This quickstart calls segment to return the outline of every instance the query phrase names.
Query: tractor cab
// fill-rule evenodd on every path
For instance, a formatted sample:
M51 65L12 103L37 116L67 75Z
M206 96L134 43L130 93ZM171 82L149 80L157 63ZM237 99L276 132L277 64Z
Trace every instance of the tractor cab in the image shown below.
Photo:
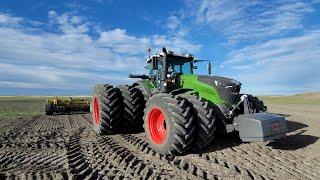
M198 69L196 65L195 67L195 63L202 61L208 61L208 72L211 76L211 64L209 60L195 60L193 55L189 54L176 54L171 51L167 52L165 48L163 48L162 52L152 56L147 59L147 65L146 67L149 71L149 77L155 86L155 87L160 88L160 92L169 92L180 87L180 75L190 75L194 74L194 69Z
M191 55L181 55L175 54L171 51L167 52L164 47L163 52L162 52L152 56L147 59L148 66L147 67L149 70L149 76L155 87L160 88L160 91L163 91L168 92L178 88L179 84L179 77L183 74L193 74L193 63L194 57Z
M169 51L167 55L168 72L172 73L183 74L193 74L193 62L194 58L192 55L188 54L184 56L185 55L181 55L175 54L171 51ZM164 54L163 52L152 56L153 57L147 59L148 67L151 71L150 72L152 75L152 71L157 70L161 70L163 67L164 58Z

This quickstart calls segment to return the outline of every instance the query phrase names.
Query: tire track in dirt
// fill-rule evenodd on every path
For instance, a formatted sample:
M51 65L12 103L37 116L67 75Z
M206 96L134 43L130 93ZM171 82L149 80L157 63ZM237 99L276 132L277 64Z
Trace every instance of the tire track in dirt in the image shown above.
M251 175L255 178L273 178L286 177L306 179L311 179L317 177L312 173L305 172L304 170L296 170L296 164L291 164L285 161L285 157L278 154L266 155L268 154L260 150L262 149L254 145L255 143L249 144L242 144L238 146L234 147L226 148L221 151L217 151L205 154L207 159L216 161L217 157L219 158L231 160L231 164L237 164L246 170L250 169L250 173L254 172L259 176ZM277 160L280 158L281 160Z
M94 132L90 131L87 131L82 138L84 145L86 142L86 146L84 150L93 168L99 170L98 177L100 178L115 179L113 178L124 179L122 178L129 179L135 179L139 177L132 168L128 169L126 166L122 166L124 161L122 157L123 154L118 154L119 149L117 149L115 144L110 142L111 139L108 137L100 137L96 136ZM95 140L89 141L85 140L90 138Z
M18 127L23 127L24 124L28 124L29 123L24 121L28 121L33 120L31 119L35 117L27 114L24 118L18 117L8 117L4 119L0 119L0 125L1 123L0 129L0 133L7 134L15 129L17 130L20 128Z
M274 158L265 156L260 151L260 149L256 149L249 144L242 144L235 147L226 148L221 151L217 151L205 154L207 159L216 161L217 158L226 159L232 164L236 164L247 170L247 172L251 174L253 178L262 178L260 179L270 178L289 177L296 178L309 179L310 177L303 175L295 170L295 166L290 167L285 165L281 162L277 163L277 162ZM258 176L252 174L252 172L256 173Z
M223 159L227 159L231 160L231 163L236 164L237 164L243 168L249 173L255 172L255 173L260 175L260 178L276 178L272 175L277 175L277 172L281 172L281 167L280 170L274 167L270 166L271 165L263 160L263 159L254 157L250 152L238 150L238 147L232 147L224 150L220 152L217 152L217 156ZM209 158L213 156L212 154L208 155ZM253 175L252 175L255 179L257 177ZM290 172L288 174L292 175Z
M192 156L192 160L196 159L197 162L199 160L213 164L217 164L220 165L220 166L238 173L241 178L250 179L265 179L265 177L257 172L252 170L253 169L243 168L245 167L241 166L241 163L234 163L232 162L232 158L236 158L234 157L226 159L220 157L222 156L217 155L217 154L211 157L208 157L210 156L203 154L199 154L201 155L194 155ZM226 176L226 175L222 177L234 177L235 175L230 176L232 175Z
M301 156L289 151L290 150L284 150L274 149L268 146L264 145L263 145L260 143L256 143L253 145L257 146L257 148L264 150L265 153L271 153L280 154L280 157L284 158L284 161L288 161L292 163L299 163L305 166L305 168L310 169L314 169L314 171L319 172L320 172L320 161L318 161L315 159L306 159L305 157Z
M257 144L258 143L252 143L247 146L253 151L260 157L262 157L268 160L270 160L269 162L274 166L284 166L288 171L295 172L300 176L304 178L308 178L313 179L320 176L320 169L318 165L317 167L317 163L308 162L310 163L304 163L306 162L303 157L299 157L295 155L295 159L293 160L291 159L293 155L292 153L277 150L271 149L266 146L262 146Z
M97 136L91 128L90 114L77 114L73 115L60 115L46 116L42 115L23 119L12 119L12 127L8 126L7 122L0 121L0 129L4 132L0 136L0 179L8 178L29 179L153 179L246 179L320 179L320 162L316 159L307 159L294 151L271 148L264 143L234 143L225 147L217 141L208 152L174 157L159 154L150 148L144 137L143 133L135 134L104 136Z
M130 152L113 140L113 138L105 136L101 136L101 137L94 135L92 131L81 131L81 134L77 134L71 137L68 152L69 165L71 174L76 174L75 178L83 179L84 178L89 179L106 178L110 179L117 178L121 179L124 178L135 179L141 177L148 179L152 174L153 170L146 165L142 163L142 160L135 157L130 154ZM90 141L87 140L90 138Z
M208 179L221 178L229 178L236 177L243 178L250 177L245 174L241 174L236 168L232 168L232 166L225 166L224 162L219 163L210 161L199 156L195 160L194 155L188 155L179 157L165 156L157 153L150 148L146 142L144 138L133 135L122 135L121 137L131 144L132 147L136 149L135 151L138 153L144 152L144 157L148 156L152 160L158 159L164 163L168 164L179 174L187 174L192 177L197 178Z
M118 166L108 157L104 151L105 149L100 147L98 143L94 142L89 146L88 146L86 150L88 158L90 158L90 160L89 160L95 170L96 169L98 172L98 178L108 178L112 179L116 177L121 178L132 178L134 177L128 174L124 171L118 168Z
M128 136L130 135L121 135L119 136L114 136L113 139L119 144L123 146L132 153L132 155L136 156L137 157L143 157L143 159L144 163L149 165L153 167L153 169L155 169L159 171L159 172L155 172L154 174L158 176L158 174L156 173L160 173L162 175L166 175L166 178L181 178L185 177L186 172L187 173L189 177L197 178L195 177L198 177L189 172L184 171L178 168L174 165L173 167L172 163L168 163L169 160L165 158L170 158L159 154L154 151L150 149L147 149L147 153L138 146L138 149L136 146L137 144L133 145L134 141L135 140ZM130 138L130 141L128 141L128 138Z
M67 157L65 147L67 140L64 136L71 136L63 131L63 125L61 122L65 120L64 118L51 117L45 116L38 116L25 121L18 126L9 130L11 131L0 138L7 140L5 141L1 141L0 152L0 172L4 172L3 176L11 178L28 178L26 179L39 178L41 179L46 178L54 179L58 178L61 179L67 177L67 173L66 172L68 168L67 163Z
M253 164L254 163L258 163L262 164L261 168L262 167L264 166L264 170L272 170L274 175L281 173L282 176L290 177L303 178L303 179L308 178L303 174L301 172L297 172L295 168L291 168L283 161L279 163L278 163L276 159L271 156L267 156L263 153L261 153L261 149L257 150L252 146L254 143L249 144L248 142L248 144L244 144L236 148L232 149L243 157L249 158L252 159ZM275 153L274 156L278 156Z
M40 116L36 116L29 119L29 118L24 121L22 120L17 120L18 122L19 123L15 124L13 128L12 128L1 136L1 142L3 143L12 139L14 139L26 133L26 131L32 128L31 126L39 119L42 117Z
M86 159L80 144L81 137L79 136L83 133L84 129L80 129L79 132L78 132L71 136L67 145L67 153L68 165L69 169L68 174L71 178L76 179L84 179L88 177L89 175L92 179L96 179L97 177L98 172L90 166Z
M14 148L21 148L20 146L21 144L25 144L25 140L24 140L31 131L32 133L32 129L34 125L41 117L42 116L37 116L27 120L26 122L21 123L17 126L1 136L0 141L1 141L0 148L1 149L5 148L9 149Z
M93 125L93 122L89 119L91 118L91 114L80 114L81 118L82 118L86 121L90 128L91 125Z
M186 162L182 160L177 157L162 155L156 152L150 148L146 141L139 137L137 137L133 135L122 135L121 137L129 143L131 144L132 148L133 151L139 154L144 153L143 156L148 158L152 160L158 159L164 164L169 164L170 166L173 170L179 176L185 174L189 177L197 179L201 178L205 179L209 179L210 178L210 173L208 176L208 173L204 171L200 172L197 167L196 167L192 164Z
M8 158L4 158L0 160L1 161L0 172L6 172L6 176L10 176L14 174L24 174L29 175L33 173L39 173L37 172L46 173L58 173L66 171L65 162L66 164L66 159L63 155L61 156L62 153L57 152L55 153L50 152L30 153L23 153L25 152L16 154L18 153L13 154L10 156L5 156Z
M63 133L63 129L60 125L56 125L56 120L49 119L45 116L41 116L34 118L26 124L24 128L20 128L20 132L13 132L8 135L3 137L7 139L1 142L1 146L0 149L6 150L15 149L20 150L18 149L31 150L36 150L48 148L48 149L53 148L63 149L65 146L65 133Z
M103 150L109 158L108 159L112 160L113 164L115 164L117 168L122 170L124 172L128 173L133 177L137 178L138 177L143 177L147 179L154 177L154 174L158 173L158 170L144 161L143 157L138 157L131 153L126 147L121 144L120 144L111 137L107 136L103 136L105 137L99 137L97 143L98 141L99 146L103 148Z

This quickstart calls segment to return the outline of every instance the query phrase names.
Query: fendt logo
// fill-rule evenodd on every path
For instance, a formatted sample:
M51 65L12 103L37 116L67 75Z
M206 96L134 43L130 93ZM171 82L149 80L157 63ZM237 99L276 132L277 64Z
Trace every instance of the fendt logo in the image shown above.
M280 122L273 122L275 123L271 123L271 128L273 132L280 132Z

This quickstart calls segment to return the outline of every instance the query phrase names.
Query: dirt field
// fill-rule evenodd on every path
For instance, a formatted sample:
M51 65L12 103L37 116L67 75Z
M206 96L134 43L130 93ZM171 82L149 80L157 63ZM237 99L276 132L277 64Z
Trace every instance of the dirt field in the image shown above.
M57 115L49 116L33 114L17 114L13 116L5 115L0 120L0 179L8 178L35 179L134 179L259 179L320 179L320 144L319 140L320 134L320 105L301 105L294 104L284 105L280 103L269 104L269 111L285 115L287 120L289 131L288 136L278 142L260 143L240 143L235 136L223 137L217 137L215 141L207 151L200 154L193 154L177 157L164 156L157 153L148 147L143 133L137 134L105 136L98 137L91 129L89 114L66 115ZM4 109L5 103L0 103L0 108ZM15 102L15 106L19 106L19 102Z

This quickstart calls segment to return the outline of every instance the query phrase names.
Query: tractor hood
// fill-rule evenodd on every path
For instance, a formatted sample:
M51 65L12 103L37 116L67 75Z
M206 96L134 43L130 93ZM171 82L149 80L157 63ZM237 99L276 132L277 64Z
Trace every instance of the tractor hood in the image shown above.
M221 98L226 103L231 105L236 103L238 100L237 98L240 91L241 85L241 83L235 80L229 78L217 76L213 76L203 75L202 76L198 76L198 81L209 85L213 87L218 91L220 99Z
M203 76L198 76L198 80L209 85L214 86L226 87L231 86L241 86L241 84L240 82L233 79L227 78L225 77L215 76L201 75Z

